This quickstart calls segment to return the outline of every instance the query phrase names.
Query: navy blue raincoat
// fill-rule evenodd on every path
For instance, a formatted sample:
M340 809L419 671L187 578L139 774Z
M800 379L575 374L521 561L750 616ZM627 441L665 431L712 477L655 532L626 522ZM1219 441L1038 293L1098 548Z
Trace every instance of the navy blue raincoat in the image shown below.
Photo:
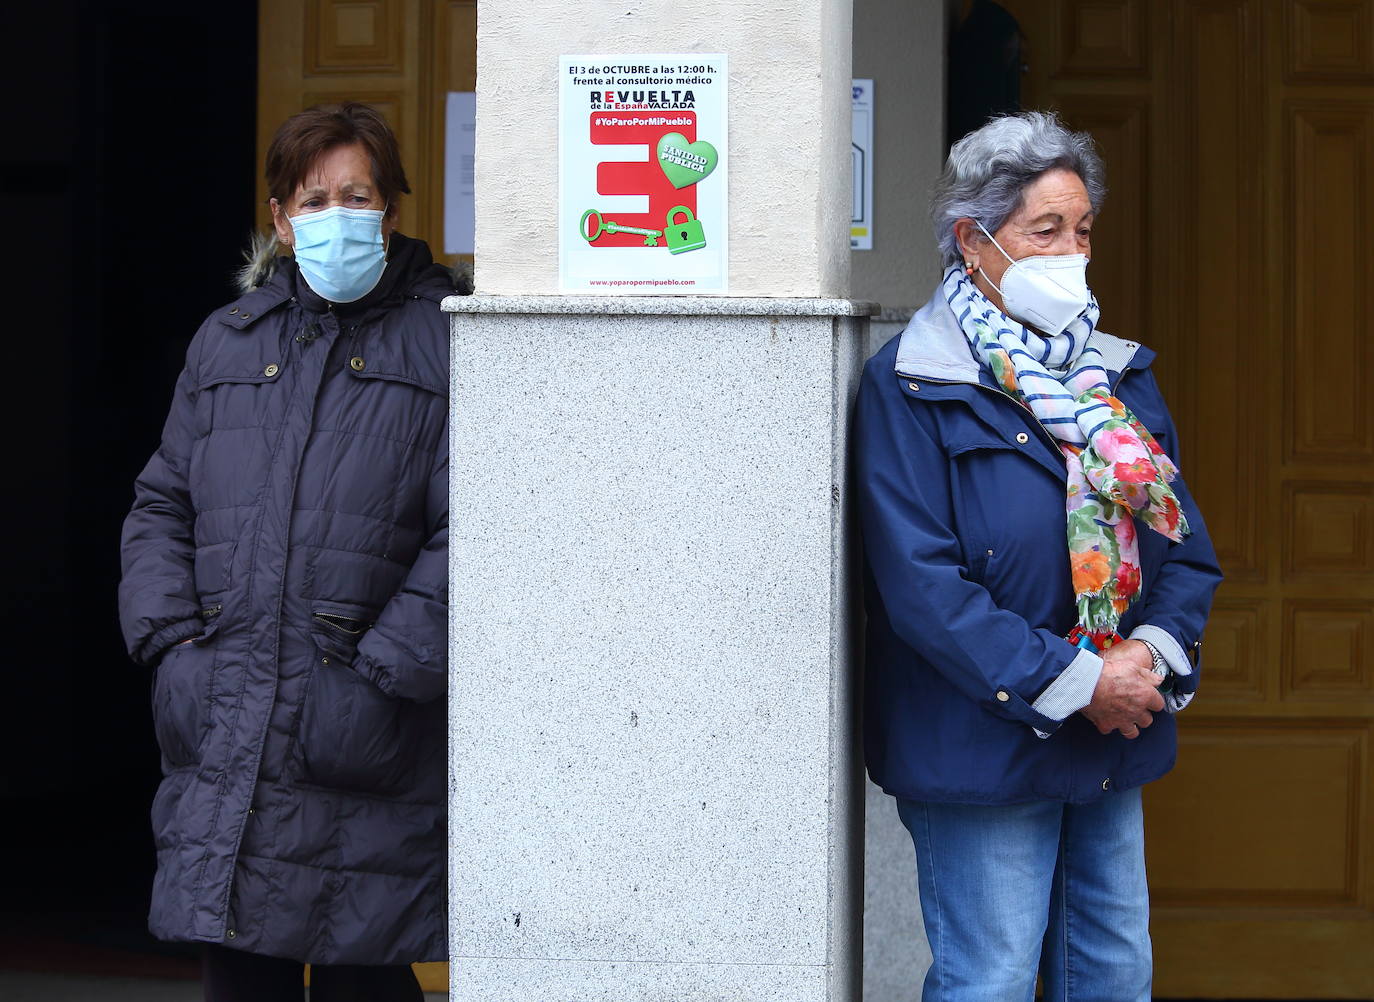
M446 957L445 732L447 569L447 327L438 300L453 293L453 283L422 243L394 233L380 286L356 304L333 308L309 290L289 258L280 258L270 280L210 315L192 341L159 448L138 479L122 542L121 620L131 657L153 668L153 716L165 773L151 810L158 858L149 928L161 939L212 942L257 953L325 964L398 964Z
M1135 739L1101 734L1081 713L1046 715L1047 694L1060 678L1089 670L1094 659L1063 640L1076 620L1066 533L1066 468L1060 450L1027 409L1001 391L978 363L949 306L938 293L903 332L868 362L857 398L853 450L866 562L867 637L864 736L867 766L874 782L896 797L987 805L1042 800L1085 803L1156 779L1173 767L1176 747L1175 719L1163 712ZM1220 571L1202 518L1181 476L1173 485L1193 533L1177 545L1138 522L1143 593L1123 618L1119 632L1149 639L1183 675L1175 680L1181 694L1197 690L1199 642ZM1140 345L1097 332L1090 342L1103 353L1115 392L1177 462L1179 441L1149 366L1154 353Z

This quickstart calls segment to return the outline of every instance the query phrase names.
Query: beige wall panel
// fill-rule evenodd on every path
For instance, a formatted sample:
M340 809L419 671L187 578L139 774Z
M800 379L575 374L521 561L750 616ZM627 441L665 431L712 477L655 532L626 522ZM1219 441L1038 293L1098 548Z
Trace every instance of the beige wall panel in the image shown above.
M1374 408L1366 376L1374 365L1374 316L1367 293L1374 281L1374 255L1368 250L1374 215L1374 105L1369 102L1336 105L1329 101L1318 104L1303 102L1287 108L1290 164L1289 233L1292 317L1284 347L1290 397L1289 454L1292 459L1365 464L1374 459Z
M1288 75L1290 80L1339 80L1374 79L1374 0L1290 0L1285 6L1288 49Z
M1301 699L1374 700L1374 605L1368 602L1296 601L1287 604L1286 615L1287 622L1283 680L1284 696Z
M874 211L876 217L872 250L852 251L852 298L879 302L884 308L884 320L901 321L927 301L940 279L942 271L928 212L929 194L944 165L945 70L943 38L947 35L943 5L929 0L854 0L853 77L875 81Z

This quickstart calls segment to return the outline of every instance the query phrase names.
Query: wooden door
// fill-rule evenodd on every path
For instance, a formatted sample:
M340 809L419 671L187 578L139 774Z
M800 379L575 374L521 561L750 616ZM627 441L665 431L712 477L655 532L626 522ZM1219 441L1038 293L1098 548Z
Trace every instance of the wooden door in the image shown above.
M397 135L412 194L402 200L398 228L404 233L427 241L436 259L449 262L473 256L443 254L445 101L447 92L476 90L476 0L272 0L259 6L258 165L262 164L273 132L288 115L316 104L361 100L382 112ZM265 183L259 175L259 227L269 226Z
M1164 998L1374 999L1374 385L1374 250L1374 0L1000 0L1021 22L1027 43L1024 106L1058 108L1070 125L1093 132L1107 160L1110 195L1096 230L1089 279L1103 304L1103 327L1159 349L1157 370L1183 435L1182 468L1197 495L1227 574L1205 636L1202 692L1180 719L1180 761L1172 774L1146 790L1157 995Z
M473 256L443 254L444 133L446 92L476 90L476 0L272 0L259 5L258 165L260 169L273 132L286 117L311 105L357 99L382 111L397 136L413 194L402 200L398 228L404 233L427 241L436 259L450 263ZM416 964L423 989L432 992L448 991L448 964ZM265 184L258 169L259 227L270 226Z

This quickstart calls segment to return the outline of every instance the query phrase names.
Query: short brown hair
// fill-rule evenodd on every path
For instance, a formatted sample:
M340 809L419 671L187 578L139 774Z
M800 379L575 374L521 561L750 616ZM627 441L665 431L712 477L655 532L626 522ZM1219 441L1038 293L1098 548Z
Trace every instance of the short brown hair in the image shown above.
M400 194L411 191L402 166L398 142L383 116L373 108L357 102L348 102L341 104L316 106L291 116L277 130L268 148L265 171L269 198L274 198L285 207L290 197L304 182L320 156L337 146L360 144L370 157L373 179L379 194L389 206L394 206Z

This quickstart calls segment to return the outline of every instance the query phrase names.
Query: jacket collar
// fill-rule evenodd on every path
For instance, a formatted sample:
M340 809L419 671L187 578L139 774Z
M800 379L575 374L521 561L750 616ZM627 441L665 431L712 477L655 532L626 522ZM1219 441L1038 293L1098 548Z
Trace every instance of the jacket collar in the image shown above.
M434 264L428 248L424 242L393 232L389 246L388 264L377 287L357 302L332 307L339 314L360 316L392 306L408 294L435 301L455 292L449 271ZM287 301L294 299L310 312L323 313L331 310L331 305L315 293L301 277L293 257L278 257L264 284L247 292L219 311L219 318L234 329L243 330Z
M951 309L938 288L930 301L916 313L901 334L894 368L898 375L910 378L921 377L951 382L984 383L984 373ZM1087 342L1102 353L1105 369L1117 375L1127 367L1146 368L1153 359L1154 353L1140 344L1095 330Z
M280 281L280 269L268 283L252 290L226 306L219 311L218 319L230 327L242 331L290 299L292 294L290 284Z

